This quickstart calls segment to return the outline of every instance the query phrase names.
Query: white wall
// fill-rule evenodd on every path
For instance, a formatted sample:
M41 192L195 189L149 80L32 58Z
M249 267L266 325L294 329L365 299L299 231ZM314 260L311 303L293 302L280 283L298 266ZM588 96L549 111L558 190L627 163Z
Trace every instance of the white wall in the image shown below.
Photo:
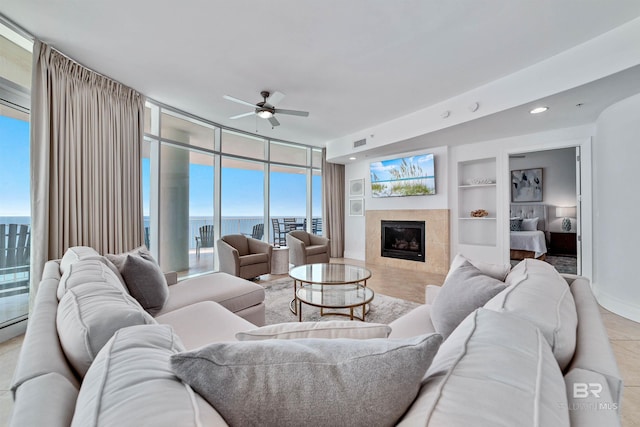
M448 209L447 155L448 151L447 147L439 147L389 156L366 158L366 160L356 161L345 166L345 186L346 190L345 211L345 257L360 260L365 260L365 216L349 216L349 180L365 178L365 210L398 210L421 209ZM372 162L429 153L433 153L436 179L436 194L427 196L394 197L386 198L371 198L370 164Z
M543 168L543 199L542 203L552 206L576 206L576 152L575 148L564 148L566 149L548 150L536 152L525 153L523 158L510 158L509 164L510 170L515 170L535 168ZM547 227L549 231L561 231L561 226L562 218L556 218L554 208L550 208L548 213L549 223Z
M602 113L596 123L597 129L594 147L594 172L593 176L594 198L594 290L600 303L606 308L621 315L640 322L640 286L638 286L638 247L640 240L640 230L636 219L640 213L640 198L635 175L638 171L638 159L640 159L640 95L635 95L611 106Z

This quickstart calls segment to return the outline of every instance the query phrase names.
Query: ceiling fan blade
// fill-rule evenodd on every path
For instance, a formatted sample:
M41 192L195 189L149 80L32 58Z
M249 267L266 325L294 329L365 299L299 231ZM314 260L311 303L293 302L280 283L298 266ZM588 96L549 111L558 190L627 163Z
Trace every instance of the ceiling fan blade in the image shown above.
M256 113L254 112L247 112L249 113L245 113L230 117L230 119L236 119L248 116L253 115Z
M244 105L256 108L256 104L254 104L235 98L228 95L224 95L223 98L230 101L238 103Z
M275 113L285 114L292 115L307 117L309 116L309 112L303 111L293 110L279 109L275 109Z
M267 98L267 102L273 106L277 105L280 102L285 98L285 94L277 91L273 93Z
M279 126L280 124L278 120L273 116L269 118L268 119L272 126Z

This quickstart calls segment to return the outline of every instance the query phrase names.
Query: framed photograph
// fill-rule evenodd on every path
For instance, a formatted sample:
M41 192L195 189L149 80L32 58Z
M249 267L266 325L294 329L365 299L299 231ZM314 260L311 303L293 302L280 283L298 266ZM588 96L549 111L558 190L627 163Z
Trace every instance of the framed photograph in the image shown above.
M349 216L364 216L364 199L360 198L358 199L353 199L349 201Z
M542 168L533 168L535 169L511 170L511 202L543 202L543 183Z
M350 180L349 191L349 196L352 197L363 197L364 195L364 179L352 179L354 180Z

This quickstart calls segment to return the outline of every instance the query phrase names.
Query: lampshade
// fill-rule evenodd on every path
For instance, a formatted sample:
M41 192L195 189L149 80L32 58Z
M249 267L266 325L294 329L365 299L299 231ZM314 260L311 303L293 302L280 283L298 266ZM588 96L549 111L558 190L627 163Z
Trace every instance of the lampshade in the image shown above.
M576 214L576 208L575 206L573 207L556 207L556 217L569 218L575 218Z

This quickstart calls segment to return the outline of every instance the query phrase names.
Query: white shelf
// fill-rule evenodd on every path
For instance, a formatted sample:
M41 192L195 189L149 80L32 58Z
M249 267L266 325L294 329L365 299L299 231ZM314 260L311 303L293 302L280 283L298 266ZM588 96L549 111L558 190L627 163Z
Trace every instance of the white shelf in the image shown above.
M494 217L462 217L458 219L461 220L496 220L496 218Z
M492 183L488 184L469 184L459 185L459 188L462 189L480 188L485 187L495 187L496 185L496 183Z

